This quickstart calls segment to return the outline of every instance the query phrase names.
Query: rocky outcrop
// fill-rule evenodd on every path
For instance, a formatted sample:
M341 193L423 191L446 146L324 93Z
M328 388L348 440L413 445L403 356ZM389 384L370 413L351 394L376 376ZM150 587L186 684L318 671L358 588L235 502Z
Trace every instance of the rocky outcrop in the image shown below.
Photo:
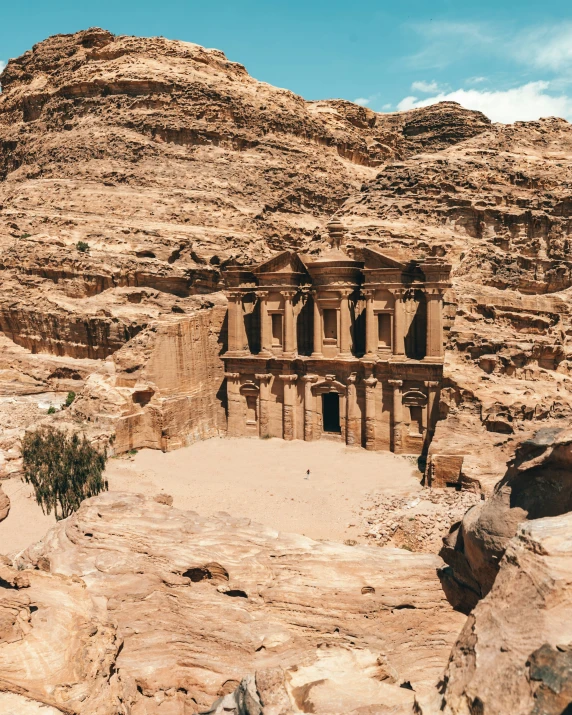
M102 430L112 437L114 453L146 447L169 451L202 439L226 433L226 392L224 388L224 367L220 357L226 341L226 299L219 294L195 303L195 310L188 309L188 315L176 315L154 323L114 354L104 368L91 376L80 396L73 404L72 416L96 430Z
M521 445L504 478L499 482L491 498L471 508L459 523L453 526L439 554L449 566L440 572L444 588L452 604L467 614L482 597L489 593L497 576L499 565L508 544L523 521L564 514L572 511L572 430L544 429Z
M121 644L114 626L100 611L82 581L78 577L53 576L40 570L19 571L6 566L0 566L0 711L24 713L95 713L125 713L119 695L121 687L113 666Z
M9 625L11 643L0 642L0 671L5 675L0 690L30 697L73 714L87 712L78 697L115 698L114 704L92 712L113 715L121 711L160 713L167 709L175 715L207 710L217 698L234 691L245 676L255 676L260 698L284 697L283 688L299 710L332 715L351 712L351 703L364 709L382 703L412 708L413 691L425 692L439 675L464 620L444 599L436 573L439 557L400 550L317 542L223 515L206 519L138 495L108 493L84 502L76 514L55 526L41 542L19 557L17 579L29 579L33 587L61 594L49 606L64 612L47 617L47 596L30 594L29 602L37 607ZM46 662L34 653L41 643L46 652L55 647L58 654L69 638L74 647ZM10 587L12 575L0 583L0 593L13 599L19 592ZM74 626L75 612L81 605L82 622ZM46 632L44 622L61 624ZM36 666L44 673L41 684L36 676ZM89 658L77 654L76 648L85 648ZM22 665L27 658L33 662L27 672ZM13 612L18 615L27 608L19 604Z
M488 596L478 604L470 616L453 650L442 684L442 694L424 713L443 712L447 715L464 715L493 712L502 715L560 715L568 710L572 697L572 593L570 586L572 575L572 513L561 516L530 521L520 525L517 536L509 542L493 587Z
M0 522L4 520L8 516L10 509L10 500L0 485Z

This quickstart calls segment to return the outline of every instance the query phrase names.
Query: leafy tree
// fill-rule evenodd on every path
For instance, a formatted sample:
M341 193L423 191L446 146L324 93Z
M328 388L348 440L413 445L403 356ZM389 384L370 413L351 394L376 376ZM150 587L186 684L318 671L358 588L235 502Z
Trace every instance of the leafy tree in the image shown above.
M85 436L80 437L77 433L69 435L53 427L44 426L26 433L22 441L23 472L25 481L33 485L37 503L41 506L44 513L49 514L53 511L57 520L67 517L76 510L84 499L94 496L108 489L108 483L102 477L107 459L106 451L101 452L92 446Z
M65 402L65 406L68 407L72 404L75 399L76 395L76 393L72 391L69 391Z

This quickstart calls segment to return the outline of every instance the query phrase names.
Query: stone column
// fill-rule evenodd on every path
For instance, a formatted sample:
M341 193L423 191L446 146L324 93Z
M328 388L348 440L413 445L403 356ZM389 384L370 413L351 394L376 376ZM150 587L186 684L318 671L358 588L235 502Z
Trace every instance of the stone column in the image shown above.
M272 376L270 373L263 373L261 374L255 374L255 378L259 381L259 436L262 438L266 438L270 436L269 423L270 393L270 387Z
M258 291L257 293L260 303L260 337L261 353L268 355L272 354L272 339L270 318L268 312L267 299L268 295L268 291Z
M304 383L304 441L312 441L314 438L314 405L315 399L312 393L311 387L318 379L318 375L306 375L301 378Z
M295 437L295 383L297 379L297 375L293 374L279 375L284 382L283 417L283 436L284 440L293 440Z
M295 327L293 304L292 302L293 298L296 295L296 291L282 291L281 293L284 298L284 353L295 355L297 351L297 339Z
M241 436L244 428L243 419L243 412L241 403L240 386L240 374L237 372L225 372L224 377L226 378L228 414L228 427L227 431L229 436Z
M402 396L402 390L403 380L389 380L388 383L393 389L393 453L401 453L402 449L402 423L403 419Z
M342 289L340 293L340 357L352 357L351 346L351 322L349 306L349 296L352 290L348 289Z
M347 379L347 391L346 404L347 408L346 425L346 443L352 446L360 443L360 436L358 433L358 428L356 416L357 399L356 398L356 374L352 373Z
M425 381L425 385L427 389L428 396L427 405L427 432L430 436L434 433L437 416L435 413L435 401L439 387L439 381Z
M425 291L427 303L427 317L426 358L439 360L443 358L444 354L443 325L443 294L442 290L429 288Z
M366 430L366 443L365 448L369 450L375 450L376 430L375 390L377 383L377 379L372 376L370 376L364 380L364 382L366 389L366 420L365 424Z
M228 340L228 352L232 353L236 353L240 351L241 336L239 324L239 320L242 319L242 303L241 305L242 293L235 291L231 291L227 293L228 303L228 318L227 322Z
M312 292L314 303L314 309L313 316L314 314L313 334L313 347L312 358L320 358L323 356L322 351L323 340L322 315L318 300L318 291Z
M393 354L402 358L405 358L405 321L403 299L404 295L404 291L400 289L393 289L392 292L394 296L394 325Z
M365 290L363 292L366 298L366 358L371 358L375 357L378 351L378 334L379 330L376 324L376 320L374 312L374 302L375 290Z

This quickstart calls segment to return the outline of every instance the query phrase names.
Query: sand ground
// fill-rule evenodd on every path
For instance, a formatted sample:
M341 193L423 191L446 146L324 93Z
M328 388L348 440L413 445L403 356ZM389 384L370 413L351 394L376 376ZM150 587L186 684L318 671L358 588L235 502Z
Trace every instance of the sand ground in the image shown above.
M301 533L314 538L341 541L351 538L358 540L361 523L360 512L368 494L376 492L406 496L420 491L419 474L408 459L389 453L375 453L329 441L312 442L229 438L215 438L169 453L145 449L132 456L109 459L106 472L111 491L130 491L152 495L163 493L172 495L176 508L196 511L206 516L222 511L261 522L283 531ZM44 516L32 497L30 488L16 478L3 482L4 491L12 498L11 513L0 525L0 553L13 554L39 539L54 522L53 517ZM304 478L310 468L309 479Z

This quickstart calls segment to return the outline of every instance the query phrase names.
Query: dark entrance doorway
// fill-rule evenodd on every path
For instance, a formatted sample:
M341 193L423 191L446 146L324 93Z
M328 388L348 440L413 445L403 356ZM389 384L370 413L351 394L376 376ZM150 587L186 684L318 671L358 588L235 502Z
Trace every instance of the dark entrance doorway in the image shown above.
M332 392L322 394L323 420L323 430L327 432L341 433L339 402L339 394Z

